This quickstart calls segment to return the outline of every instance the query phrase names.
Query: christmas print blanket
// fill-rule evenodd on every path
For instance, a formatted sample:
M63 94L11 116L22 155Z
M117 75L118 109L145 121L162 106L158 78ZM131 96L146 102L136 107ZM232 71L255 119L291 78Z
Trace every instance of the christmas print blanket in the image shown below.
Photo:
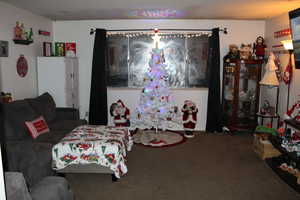
M93 163L110 168L114 173L117 178L119 178L128 171L125 163L126 151L130 151L132 147L133 143L131 135L127 128L118 127L100 126L85 125L76 128L59 142L59 143L54 146L52 150L53 164L55 170L59 170L64 168L69 165L74 164L89 164Z

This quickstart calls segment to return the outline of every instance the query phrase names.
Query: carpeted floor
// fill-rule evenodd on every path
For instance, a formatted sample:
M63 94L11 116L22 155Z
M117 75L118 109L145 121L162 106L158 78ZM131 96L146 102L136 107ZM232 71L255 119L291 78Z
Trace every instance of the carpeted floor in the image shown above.
M252 141L253 139L251 135L239 135L235 136L206 134L202 133L184 143L173 147L165 148L148 148L143 146L135 145L128 157L128 164L129 172L116 183L111 183L111 175L99 174L69 174L67 177L75 194L77 200L162 200L254 200L300 200L300 195L286 184L266 165L264 161L260 160L252 150Z

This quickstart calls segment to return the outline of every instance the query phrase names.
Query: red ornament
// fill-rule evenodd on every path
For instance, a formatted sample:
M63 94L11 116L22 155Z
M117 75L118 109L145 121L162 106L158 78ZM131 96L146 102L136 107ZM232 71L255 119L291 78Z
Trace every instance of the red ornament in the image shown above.
M24 55L20 55L20 56L17 61L17 67L16 65L18 75L21 77L25 77L28 71L28 66L26 58L25 59Z

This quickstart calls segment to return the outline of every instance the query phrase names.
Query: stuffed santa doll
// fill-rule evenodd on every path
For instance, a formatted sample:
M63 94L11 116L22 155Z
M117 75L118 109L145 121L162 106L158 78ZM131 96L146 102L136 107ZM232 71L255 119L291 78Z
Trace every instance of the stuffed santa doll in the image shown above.
M124 104L121 100L116 101L118 102L112 104L110 108L110 113L113 118L113 123L114 121L115 126L120 127L126 127L130 126L130 111Z
M197 121L197 114L198 110L194 102L190 101L191 100L186 100L184 103L182 110L183 114L182 121L183 121L183 125L185 130L185 137L190 138L194 137L193 131L195 128Z

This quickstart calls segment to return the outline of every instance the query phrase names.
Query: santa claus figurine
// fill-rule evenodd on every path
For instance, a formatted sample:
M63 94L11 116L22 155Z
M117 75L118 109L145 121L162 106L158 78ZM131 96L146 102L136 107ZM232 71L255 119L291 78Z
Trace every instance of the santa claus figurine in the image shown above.
M194 136L193 131L195 128L197 121L197 114L198 110L194 102L190 101L191 100L186 100L184 103L183 107L181 111L183 112L183 116L182 118L183 124L185 131L185 137L188 138L193 138Z
M130 125L130 111L124 104L121 100L116 101L118 102L112 104L110 108L110 113L113 118L113 121L116 127L129 127Z

